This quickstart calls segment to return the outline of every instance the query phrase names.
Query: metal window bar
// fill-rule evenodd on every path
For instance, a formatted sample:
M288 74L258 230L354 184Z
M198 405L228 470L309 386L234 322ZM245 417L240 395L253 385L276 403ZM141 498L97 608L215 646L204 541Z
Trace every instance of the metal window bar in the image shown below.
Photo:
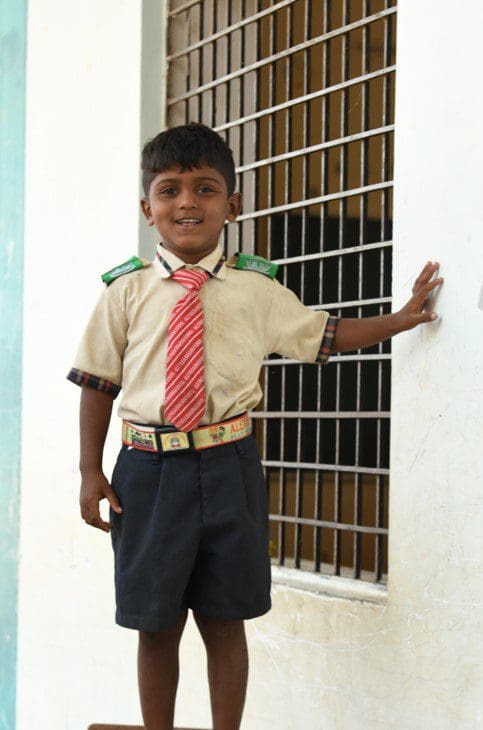
M369 23L379 21L387 15L395 13L395 8L389 8L388 10L377 13L369 17L320 36L281 52L275 53L242 69L237 70L219 77L197 88L185 91L183 94L175 97L168 97L167 102L168 107L178 103L196 94L199 94L206 90L227 82L237 77L245 74L269 64L273 64L279 60L288 57L297 52L311 46L329 41L330 39L340 35L344 36L347 33ZM167 55L167 61L170 62L170 55ZM220 37L226 36L226 30ZM218 3L218 8L222 3Z
M202 4L204 0L191 0L188 2L186 2L179 6L172 9L168 12L168 18L172 18L188 10L194 6Z
M364 140L369 137L373 137L378 135L382 135L394 130L394 125L387 125L386 127L347 136L315 145L305 147L278 155L263 159L238 167L237 170L240 173L260 167L296 157L303 156L303 163L306 168L308 154L333 147L338 147L354 141ZM306 177L304 177L304 188L306 184Z
M395 3L390 0L343 0L336 5L327 0L241 0L240 4L221 0L172 0L168 22L169 56L167 113L169 126L198 119L218 130L233 150L245 209L236 224L225 229L222 239L228 254L238 249L267 256L280 265L280 279L312 309L326 309L341 316L367 316L390 311L391 222ZM332 356L326 368L311 366L273 354L264 361L261 376L263 402L252 414L269 491L273 563L385 583L387 574L388 441L390 418L390 345L389 341L361 351Z
M317 203L342 200L348 197L360 195L389 188L393 185L392 181L386 181L381 183L375 184L331 194L326 195L277 206L266 209L258 210L238 216L237 220L239 221L251 219L257 217L263 217L280 212L311 206Z
M219 31L213 33L205 38L199 40L195 43L172 54L167 56L167 61L169 62L183 55L190 53L204 45L212 43L216 40L225 36L229 36L234 31L240 29L247 25L252 24L262 17L275 12L284 7L295 2L297 0L282 0L282 1L268 8L249 17L234 23L229 22L227 27ZM228 11L231 15L232 3L228 3Z
M311 93L291 99L279 104L272 105L246 116L240 118L217 126L217 131L223 131L231 127L240 125L261 118L265 116L272 115L276 112L301 103L327 96L345 88L358 85L366 81L394 73L396 66L392 65L363 76L350 79L345 82L336 84L329 86Z

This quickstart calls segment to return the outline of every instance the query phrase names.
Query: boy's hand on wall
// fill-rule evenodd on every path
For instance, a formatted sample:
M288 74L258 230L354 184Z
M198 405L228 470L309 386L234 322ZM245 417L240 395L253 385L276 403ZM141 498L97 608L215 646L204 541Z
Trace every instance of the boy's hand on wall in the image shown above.
M115 493L102 471L96 471L83 476L81 485L80 498L81 515L85 522L104 531L109 532L112 526L112 522L106 522L100 517L99 503L101 499L107 498L111 506L116 512L121 513L122 509Z
M435 320L437 316L436 312L424 312L422 311L426 304L428 296L432 290L443 282L443 276L430 281L431 277L439 267L439 263L428 261L416 280L412 290L413 296L401 310L397 314L400 326L399 331L409 330L420 324Z

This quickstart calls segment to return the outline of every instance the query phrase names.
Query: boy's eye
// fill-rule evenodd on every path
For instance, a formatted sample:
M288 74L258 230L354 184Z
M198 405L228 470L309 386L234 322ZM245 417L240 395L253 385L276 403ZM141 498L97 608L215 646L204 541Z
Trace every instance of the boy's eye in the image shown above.
M172 192L176 192L176 188L172 187L170 187L164 189L160 191L160 194L171 194ZM199 190L213 192L214 189L211 186L207 185L203 185L205 186L200 186Z

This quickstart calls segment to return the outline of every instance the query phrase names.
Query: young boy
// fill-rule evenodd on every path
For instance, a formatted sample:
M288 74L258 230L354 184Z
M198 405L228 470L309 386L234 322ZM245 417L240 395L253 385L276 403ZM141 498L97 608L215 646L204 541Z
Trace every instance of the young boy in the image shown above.
M146 730L172 730L178 677L178 646L190 607L206 647L213 723L215 730L239 730L247 685L248 655L243 621L271 610L268 506L261 462L248 414L263 396L258 381L262 359L273 352L306 362L325 364L331 353L365 348L437 317L422 311L429 294L443 279L430 280L439 264L428 262L415 282L412 299L397 313L360 319L337 318L304 306L295 294L274 279L276 266L261 258L239 254L226 261L219 240L225 221L235 221L242 207L241 193L235 192L235 170L231 151L217 133L202 124L193 123L166 130L144 146L142 160L144 193L141 206L149 226L155 226L161 238L153 261L133 259L103 275L106 284L86 329L68 378L82 387L80 413L81 514L86 523L111 533L115 567L116 623L139 631L138 668L140 700ZM109 484L102 470L102 454L113 403L122 387L123 393L117 414L122 418L123 443ZM101 520L98 503L105 497L109 503L110 522Z

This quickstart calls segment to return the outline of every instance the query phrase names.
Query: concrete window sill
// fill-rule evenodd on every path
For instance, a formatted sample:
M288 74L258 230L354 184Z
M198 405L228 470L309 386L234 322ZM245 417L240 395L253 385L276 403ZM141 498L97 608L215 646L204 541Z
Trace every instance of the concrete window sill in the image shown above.
M335 576L326 576L313 573L307 571L272 565L272 583L284 585L297 589L338 598L342 598L386 605L388 592L386 587L365 581Z

